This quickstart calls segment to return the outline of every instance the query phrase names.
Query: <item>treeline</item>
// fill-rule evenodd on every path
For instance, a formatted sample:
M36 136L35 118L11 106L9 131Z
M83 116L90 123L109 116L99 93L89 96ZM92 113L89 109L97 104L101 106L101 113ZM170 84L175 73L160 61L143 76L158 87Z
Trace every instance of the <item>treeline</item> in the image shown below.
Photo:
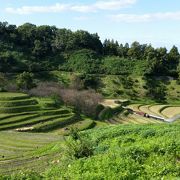
M127 42L125 45L120 44L116 41L106 39L102 44L97 33L91 35L88 31L79 30L75 32L67 29L58 29L57 27L44 25L42 26L38 26L28 23L22 25L18 27L15 25L11 25L6 22L0 22L0 72L17 72L30 71L34 72L43 71L47 71L56 69L68 71L76 71L88 73L125 74L137 73L139 72L148 75L169 75L177 78L180 70L179 66L180 62L180 55L177 47L173 46L169 53L165 47L155 48L147 44L142 44L135 42L130 45Z

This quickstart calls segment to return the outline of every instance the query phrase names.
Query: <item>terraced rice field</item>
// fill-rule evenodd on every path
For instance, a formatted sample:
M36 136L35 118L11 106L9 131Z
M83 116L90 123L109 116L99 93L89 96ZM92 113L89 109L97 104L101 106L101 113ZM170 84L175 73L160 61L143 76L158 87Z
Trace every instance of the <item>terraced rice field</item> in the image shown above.
M168 105L160 104L156 105L158 104L152 105L146 105L135 104L127 106L135 111L139 111L149 114L153 115L158 116L164 117L166 119L171 118L179 114L180 114L180 106Z
M0 93L0 174L6 174L14 172L20 170L33 170L41 172L48 166L52 166L51 162L56 162L60 155L59 145L57 148L57 144L60 144L63 139L63 135L68 135L70 127L75 127L81 130L91 127L95 123L89 119L84 119L76 115L72 109L64 106L57 108L54 107L54 103L52 99L44 98L46 99L38 99L27 95L22 93Z
M148 118L140 117L142 116L132 114L127 116L121 115L122 114L118 115L110 120L111 123L114 124L150 124L159 123L163 123L160 121Z
M178 114L180 114L180 106L167 105L161 104L133 104L126 106L134 111L147 113L147 114L161 117L167 119L173 117ZM111 124L145 124L152 123L163 123L162 121L151 118L146 118L139 115L134 114L124 115L121 112L120 114L108 120L107 122Z
M25 94L19 93L0 93L0 131L5 130L17 130L21 131L26 130L39 132L44 132L53 130L57 128L61 128L65 126L66 124L70 124L74 122L76 120L76 116L72 109L63 106L57 109L52 106L48 105L47 107L43 107L35 98L32 98ZM43 105L45 104L44 102Z
M170 118L176 115L180 114L180 107L174 107L176 106L172 107L168 107L162 110L161 113L165 116L169 118Z
M42 133L24 133L9 131L2 131L4 132L0 132L0 174L7 174L20 170L26 170L30 169L33 170L33 169L40 172L44 170L44 169L51 164L48 163L56 159L58 155L57 151L52 152L53 144L59 142L61 142L63 137L52 134Z
M159 116L162 116L161 112L160 114L160 109L165 108L163 107L167 107L167 105L151 105L150 107L149 105L149 110ZM165 115L164 117L166 117Z

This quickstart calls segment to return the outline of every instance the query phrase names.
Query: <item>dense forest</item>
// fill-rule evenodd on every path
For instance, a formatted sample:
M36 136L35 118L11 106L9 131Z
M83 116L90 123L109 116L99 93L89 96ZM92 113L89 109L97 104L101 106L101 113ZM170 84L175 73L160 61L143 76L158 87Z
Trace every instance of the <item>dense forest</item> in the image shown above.
M72 71L81 72L89 74L112 74L116 75L133 74L138 74L147 76L151 75L156 76L172 76L177 79L180 75L180 55L177 47L173 46L169 52L165 47L155 48L148 44L141 44L137 42L133 42L130 46L128 43L124 44L120 44L116 41L107 39L102 43L97 33L91 35L88 31L79 30L75 32L67 29L60 29L54 26L49 26L45 25L41 26L37 26L29 23L24 24L18 27L15 25L11 25L6 22L0 22L0 72L7 73L17 73L27 71L34 72L54 70Z

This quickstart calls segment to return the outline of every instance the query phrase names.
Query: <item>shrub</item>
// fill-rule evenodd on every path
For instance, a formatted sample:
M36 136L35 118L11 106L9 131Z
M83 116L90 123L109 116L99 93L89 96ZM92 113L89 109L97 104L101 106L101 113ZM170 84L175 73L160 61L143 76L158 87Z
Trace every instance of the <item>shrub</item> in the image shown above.
M73 106L75 107L77 111L81 112L88 116L94 117L96 113L96 107L102 99L102 96L94 91L92 90L88 90L80 91L73 89L63 89L58 93L61 98L62 98L63 102L67 105Z
M61 96L60 98L57 94L53 94L55 95L52 95L52 99L54 100L54 106L57 107L58 107L63 104L63 102L61 98Z
M54 82L42 82L38 84L37 87L34 88L29 91L29 94L35 96L42 97L46 97L50 96L57 95L59 91L63 88L62 86Z
M118 106L114 108L106 107L99 113L98 118L101 120L106 120L111 118L116 114L122 112L123 110L122 106Z
M34 75L32 73L26 72L24 72L20 74L17 76L16 82L19 89L27 90L31 89L36 86L34 82L34 78L33 80Z
M67 140L66 141L66 147L67 151L66 152L68 157L71 158L80 159L78 158L88 157L93 155L93 144L90 140L89 141L87 136L83 136L76 130L78 129L71 128L70 134L70 138Z
M5 86L7 82L7 80L2 72L1 74L0 72L0 92L4 91L5 90Z
M5 87L8 92L18 92L18 88L17 84L13 83L12 84L11 82L7 84L6 87Z
M112 108L108 107L106 107L100 112L99 117L100 120L105 120L111 118L113 116L113 112Z
M94 117L96 113L96 107L102 99L102 96L94 91L95 90L86 90L80 91L76 89L68 89L64 88L60 85L56 83L50 82L51 83L45 82L47 83L41 83L35 88L29 91L30 96L31 95L44 97L42 96L56 96L56 99L58 95L58 99L67 105L72 106L74 106L76 110L87 115L88 116L90 116Z
M96 111L95 118L98 119L98 117L101 111L105 108L102 104L98 104L96 107Z
M142 135L143 139L144 138L152 137L156 135L156 131L154 129L150 129L145 131L144 131Z

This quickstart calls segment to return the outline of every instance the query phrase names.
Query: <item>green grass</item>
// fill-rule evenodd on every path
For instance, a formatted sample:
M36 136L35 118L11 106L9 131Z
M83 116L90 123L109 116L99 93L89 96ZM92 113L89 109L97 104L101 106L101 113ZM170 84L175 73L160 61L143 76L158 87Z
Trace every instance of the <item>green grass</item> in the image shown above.
M19 106L34 105L38 104L38 102L34 99L25 99L23 100L15 100L11 101L13 100L9 101L0 101L0 106L6 107Z
M7 153L4 159L0 160L0 166L1 174L7 174L11 172L16 172L16 175L6 175L10 178L17 177L14 179L27 179L28 177L33 180L32 176L37 179L64 179L118 179L144 179L180 179L180 166L179 162L180 156L180 124L154 124L152 125L127 125L111 126L84 131L80 134L83 139L83 143L90 142L89 147L90 149L92 146L92 155L87 157L73 158L66 153L66 143L58 136L50 134L31 134L23 133L22 138L19 133L12 134L5 132L0 133L0 143L4 145L3 149L5 153ZM18 148L23 147L16 155L16 151L11 157L7 149L11 149L13 147ZM73 140L68 137L67 142L73 144ZM18 173L19 169L23 169L23 173ZM27 173L27 169L34 172ZM2 140L2 138L7 139L7 142ZM16 139L17 143L14 140Z
M54 118L54 115L53 117L50 122L48 118L48 121L43 121L43 123L40 123L33 126L33 131L36 132L45 132L53 130L58 128L63 127L74 122L75 120L76 122L76 119L74 115L73 114L71 115L68 114L67 117L63 117L61 116Z
M73 118L74 114L72 109L68 107L63 106L59 107L54 107L55 101L51 98L30 98L28 95L20 93L0 93L0 131L9 130L13 130L17 129L21 131L31 130L34 129L34 131L45 131L56 128L56 127L66 125L66 122L69 126L69 124L74 122Z
M65 125L67 126L64 128L57 128L57 129L52 132L54 132L60 135L69 135L70 133L71 128L78 129L76 130L80 131L92 128L95 126L96 126L96 124L93 120L89 119L83 119L85 120L81 120L73 123L69 125Z
M32 133L21 133L9 131L3 131L5 132L0 132L0 174L7 174L11 173L15 171L26 169L35 169L36 171L40 171L44 170L44 168L48 166L48 160L49 162L52 157L53 159L53 153L49 155L49 153L46 149L51 145L51 143L57 142L61 142L63 137L52 134ZM38 152L40 151L41 153Z
M118 179L141 179L175 179L180 177L179 151L180 143L180 133L179 135L180 126L174 125L145 125L141 126L137 125L128 125L124 126L119 126L103 128L94 130L90 130L84 133L83 136L88 135L90 140L97 143L92 143L94 155L87 158L74 159L74 160L64 164L57 166L55 166L44 175L47 177L56 179L60 178L71 179Z
M19 113L26 112L35 111L40 109L40 106L36 105L28 105L24 106L20 106L6 107L1 107L0 109L0 113Z
M5 100L3 101L10 100L20 100L29 98L30 97L26 94L20 93L15 93L5 92L1 92L0 95L0 101L1 101Z

